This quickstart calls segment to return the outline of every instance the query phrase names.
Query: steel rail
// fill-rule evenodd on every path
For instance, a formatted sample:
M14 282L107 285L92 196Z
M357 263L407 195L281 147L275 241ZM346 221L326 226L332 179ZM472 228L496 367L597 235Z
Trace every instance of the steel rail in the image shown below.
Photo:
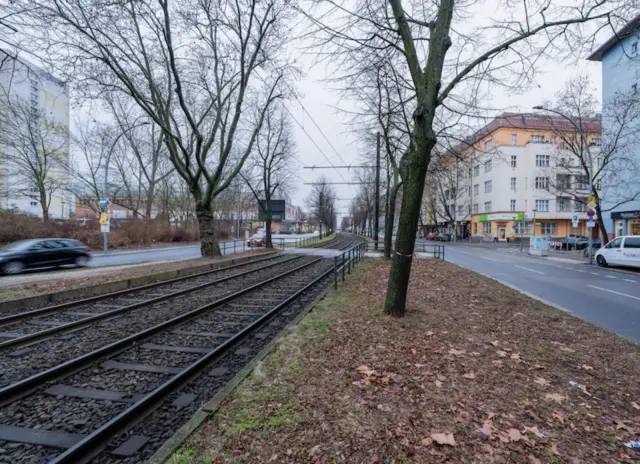
M202 284L148 300L121 307L113 310L100 313L77 320L29 334L16 338L0 342L0 352L12 348L16 348L48 338L53 335L88 326L95 322L111 318L151 305L188 293L192 292L230 280L239 277L243 276L278 265L292 261L301 259L303 256L294 256L294 257L275 263L265 265L257 268Z
M156 282L137 287L121 290L74 301L59 304L21 313L0 317L0 326L19 321L33 316L44 315L79 306L126 294L147 290L160 286L174 283L236 268L277 258L277 253L273 253L267 257L233 265L209 270L194 274Z
M333 268L331 268L252 323L176 375L90 434L60 455L49 462L49 464L58 464L71 463L78 464L88 462L103 451L113 437L133 426L159 407L166 397L189 382L210 364L234 347L253 331L263 325L287 305L308 289L333 272Z
M62 363L4 387L0 388L0 406L3 406L29 393L34 389L53 379L59 378L70 372L75 372L96 360L125 350L132 344L163 331L213 308L226 303L238 297L321 261L323 258L318 258L256 284L226 296L169 320L111 343L88 353Z

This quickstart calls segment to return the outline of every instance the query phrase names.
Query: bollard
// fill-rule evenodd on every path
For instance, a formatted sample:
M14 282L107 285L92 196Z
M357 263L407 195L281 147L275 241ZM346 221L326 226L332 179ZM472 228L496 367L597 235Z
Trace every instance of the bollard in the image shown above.
M345 254L343 251L342 256L342 280L344 283L345 279Z
M334 256L334 287L337 291L338 285L338 276L337 269L338 257L336 256Z
M348 269L348 274L351 274L351 249L349 249L348 252L348 257L347 261Z
M234 252L232 253L236 254L236 242L234 239Z

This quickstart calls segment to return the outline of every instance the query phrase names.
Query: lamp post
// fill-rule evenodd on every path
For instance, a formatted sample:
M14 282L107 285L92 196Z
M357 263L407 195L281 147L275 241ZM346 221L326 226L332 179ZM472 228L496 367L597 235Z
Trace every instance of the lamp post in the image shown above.
M589 165L588 181L589 183L589 196L593 196L593 159L586 136L580 127L576 124L574 120L559 111L550 109L539 105L533 107L533 109L547 111L561 116L572 124L581 137L587 153ZM589 264L593 265L593 239L591 229L588 232L588 248Z
M116 137L111 146L108 152L106 162L105 161L104 174L103 198L108 200L108 169L113 151L117 143L123 135L129 131L138 127L151 124L147 121L146 121L139 124L130 127L124 130ZM108 251L108 232L103 232L103 252L106 254ZM108 208L108 203L105 207L105 209Z
M533 235L535 238L536 232L536 216L537 208L534 207L533 210Z

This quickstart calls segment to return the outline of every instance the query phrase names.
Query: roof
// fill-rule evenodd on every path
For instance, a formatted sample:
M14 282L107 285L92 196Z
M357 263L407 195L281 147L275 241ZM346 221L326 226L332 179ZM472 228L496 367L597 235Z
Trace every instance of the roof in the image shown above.
M495 118L488 124L479 130L455 147L453 151L461 151L468 148L481 139L502 128L511 128L533 130L545 130L561 132L575 132L574 126L567 120L559 116L554 116L541 113L503 113ZM591 118L585 118L581 121L580 125L583 130L588 133L599 133L602 129L601 114Z
M631 35L640 25L640 14L629 22L621 29L602 45L590 55L587 59L593 61L602 61L603 56L611 50L611 49L625 38Z

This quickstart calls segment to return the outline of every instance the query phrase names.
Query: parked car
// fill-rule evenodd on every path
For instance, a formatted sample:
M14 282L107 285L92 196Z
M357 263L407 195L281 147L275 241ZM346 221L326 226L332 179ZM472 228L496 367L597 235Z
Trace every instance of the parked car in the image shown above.
M603 267L610 265L626 266L640 268L640 235L634 236L621 236L612 240L596 252L596 261L598 265Z
M438 233L435 238L436 241L451 241L451 239L452 235L448 233Z
M260 233L256 233L247 240L247 245L250 247L255 247L253 246L261 247L265 245L266 236L264 234Z
M91 249L77 240L58 238L51 238L47 239L37 239L18 241L0 247L0 270L5 274L17 274L26 269L52 267L73 264L79 267L86 266L91 258Z
M560 239L560 241L562 244L562 249L570 250L574 249L578 250L587 247L588 243L588 238L584 236L571 234L567 237Z
M426 237L427 240L435 240L437 235L435 232L431 232L427 234Z

